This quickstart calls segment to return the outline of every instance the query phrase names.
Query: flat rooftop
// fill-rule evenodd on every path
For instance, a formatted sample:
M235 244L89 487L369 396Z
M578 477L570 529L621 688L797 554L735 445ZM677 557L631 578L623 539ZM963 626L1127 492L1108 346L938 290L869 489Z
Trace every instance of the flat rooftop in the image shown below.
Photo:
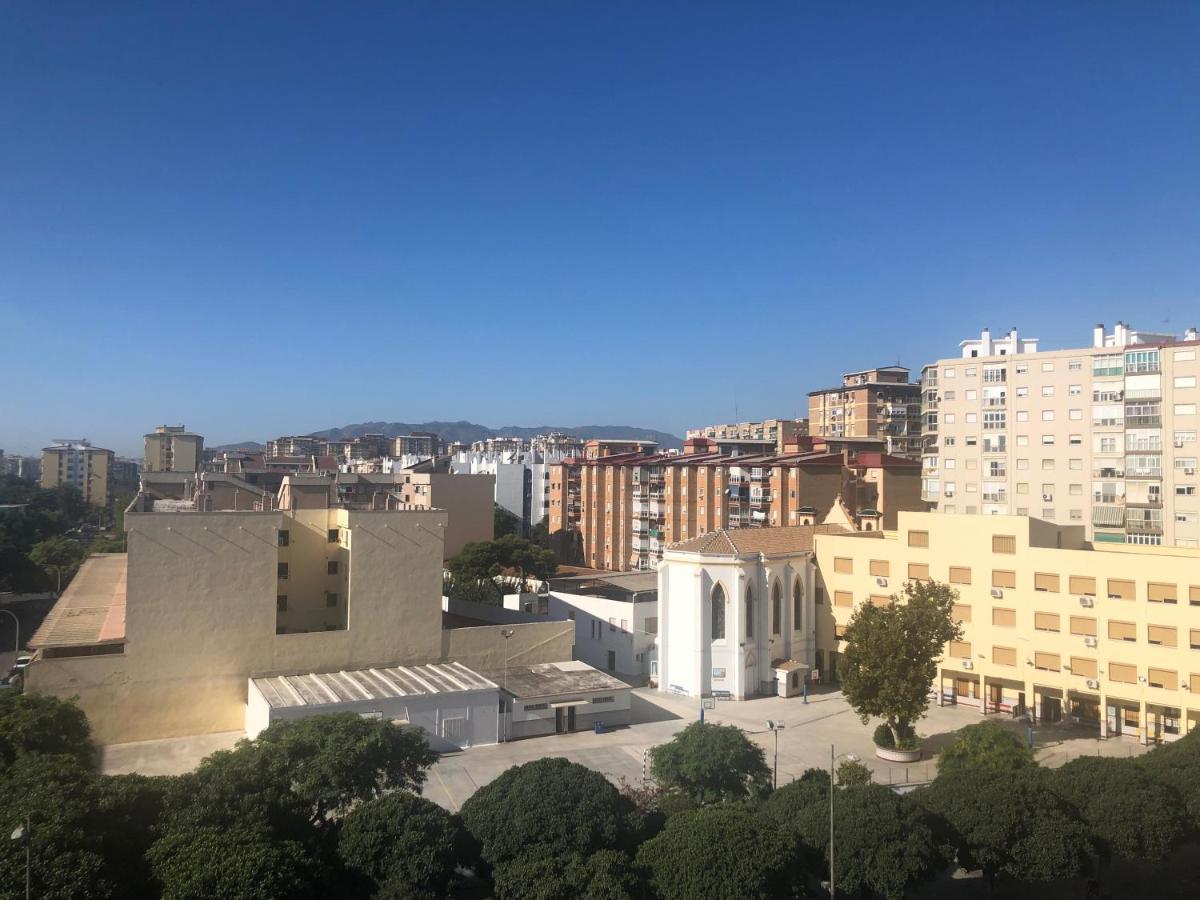
M124 643L125 635L127 553L94 554L86 560L29 642L31 648L67 647Z
M552 576L549 580L552 589L583 593L589 588L600 585L610 586L629 593L638 593L656 591L658 586L658 574L652 570L647 572L609 573L563 577Z
M325 706L348 702L496 689L498 685L459 663L453 663L363 669L330 673L315 673L254 678L250 679L273 709L308 706Z
M548 697L556 697L603 691L630 690L630 685L580 661L565 661L531 666L508 666L506 675L498 672L488 673L490 677L504 684L503 690L520 700Z

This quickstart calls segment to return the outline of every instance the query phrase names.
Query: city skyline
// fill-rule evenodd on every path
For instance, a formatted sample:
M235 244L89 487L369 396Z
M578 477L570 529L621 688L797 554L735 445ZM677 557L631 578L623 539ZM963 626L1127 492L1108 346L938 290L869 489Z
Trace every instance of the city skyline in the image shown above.
M1200 125L1189 109L1200 83L1200 64L1188 44L1200 11L1183 7L1136 10L1095 7L842 11L777 8L751 19L726 6L501 9L471 5L273 14L265 7L243 7L236 24L216 11L7 8L0 13L10 51L0 61L0 96L14 140L1 144L0 307L4 314L6 395L0 420L0 448L31 453L57 437L80 437L135 456L140 435L159 423L184 421L215 445L373 420L626 424L677 433L709 423L806 415L808 393L855 369L901 363L916 373L983 328L1018 327L1048 348L1081 346L1095 321L1182 332L1196 303Z

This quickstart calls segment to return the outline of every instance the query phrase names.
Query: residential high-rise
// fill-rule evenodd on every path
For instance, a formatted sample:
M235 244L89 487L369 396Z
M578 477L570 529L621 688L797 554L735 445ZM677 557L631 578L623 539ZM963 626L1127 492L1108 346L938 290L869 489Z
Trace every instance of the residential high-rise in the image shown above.
M113 451L92 446L86 439L56 439L51 446L43 449L40 484L44 488L54 488L64 484L78 488L86 502L98 506L107 506L110 497Z
M201 470L204 456L203 449L204 440L201 435L187 432L184 426L161 425L156 427L154 432L144 435L144 472L195 472Z
M1120 322L1111 333L1096 325L1091 347L1051 351L1040 350L1036 340L1019 339L1015 330L997 341L985 329L980 338L962 341L960 357L943 359L925 368L923 496L934 510L944 512L1033 515L1052 522L1084 526L1089 539L1099 542L1200 546L1200 479L1198 471L1200 417L1200 343L1193 328L1182 337L1137 331Z
M883 442L881 449L891 454L919 458L921 450L921 426L920 385L909 381L909 369L900 365L880 367L844 374L841 386L809 392L809 433L818 436L845 438L877 438Z
M713 425L687 430L687 438L702 437L709 438L718 442L749 441L768 441L772 443L775 452L783 453L788 445L800 436L809 435L809 421L805 419L768 419L763 421Z

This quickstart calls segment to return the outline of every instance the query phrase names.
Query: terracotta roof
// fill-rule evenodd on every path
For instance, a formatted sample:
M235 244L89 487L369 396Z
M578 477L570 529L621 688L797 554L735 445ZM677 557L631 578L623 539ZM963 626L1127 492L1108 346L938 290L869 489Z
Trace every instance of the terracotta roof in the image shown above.
M34 648L74 646L123 642L125 637L126 574L127 555L123 553L95 554L85 561L29 643Z
M722 529L669 545L667 550L725 556L738 556L762 553L769 555L810 551L813 547L813 539L815 534L856 534L839 525L804 525L798 526ZM865 534L878 534L878 532L869 532Z

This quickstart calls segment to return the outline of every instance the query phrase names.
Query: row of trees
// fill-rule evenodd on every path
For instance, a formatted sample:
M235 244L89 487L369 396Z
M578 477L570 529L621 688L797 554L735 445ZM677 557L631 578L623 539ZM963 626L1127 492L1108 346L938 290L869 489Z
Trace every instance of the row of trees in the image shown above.
M841 891L897 899L957 865L982 869L989 879L1032 884L1086 875L1102 883L1115 860L1154 865L1200 833L1200 739L1190 737L1136 759L1084 758L1052 771L1039 768L1015 734L993 721L968 727L942 756L938 777L930 786L905 797L874 783L862 765L843 766L832 789L827 772L816 770L773 792L763 752L734 727L694 723L651 753L654 788L617 788L598 772L552 757L512 768L476 792L455 815L417 795L435 758L419 731L346 713L275 724L256 739L212 755L192 774L167 778L97 776L86 720L72 703L8 693L0 698L0 828L27 826L34 897L270 898L332 896L408 898L496 897L500 900L774 898L824 895L833 793L836 877ZM25 847L17 840L0 842L0 885L10 894L24 881ZM1155 896L1172 896L1171 885L1156 885Z

